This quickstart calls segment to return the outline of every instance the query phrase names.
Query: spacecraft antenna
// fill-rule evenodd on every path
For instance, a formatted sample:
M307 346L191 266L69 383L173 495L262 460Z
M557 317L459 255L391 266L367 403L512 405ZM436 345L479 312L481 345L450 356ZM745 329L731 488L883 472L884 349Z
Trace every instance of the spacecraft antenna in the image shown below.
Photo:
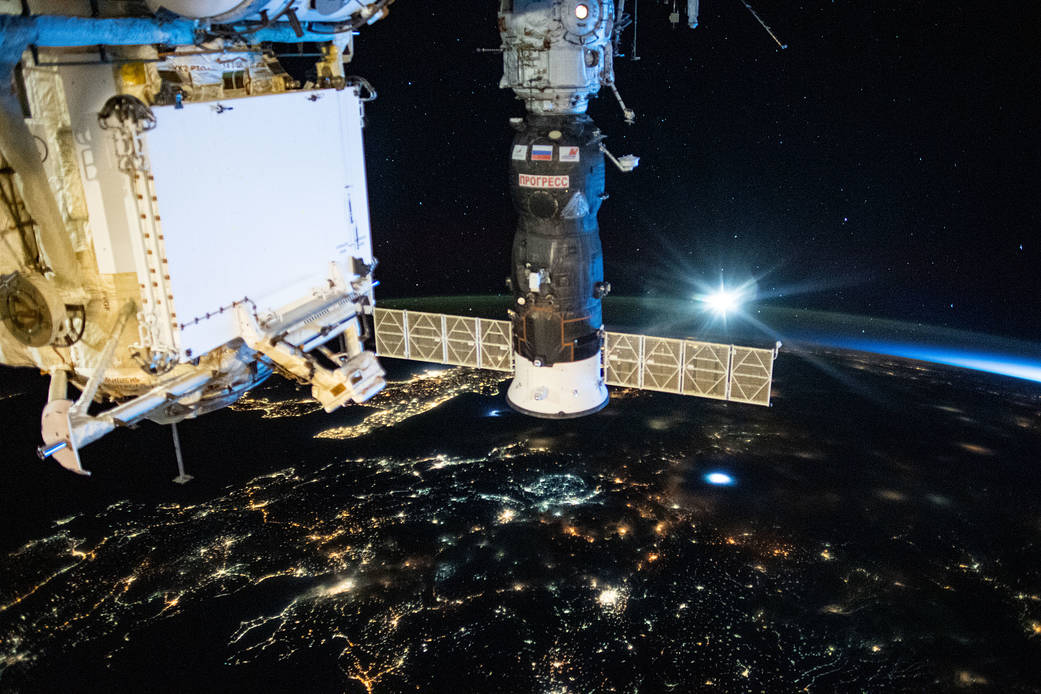
M786 43L782 43L780 40L772 30L765 22L747 0L740 0L745 7L775 42L782 51L788 47Z

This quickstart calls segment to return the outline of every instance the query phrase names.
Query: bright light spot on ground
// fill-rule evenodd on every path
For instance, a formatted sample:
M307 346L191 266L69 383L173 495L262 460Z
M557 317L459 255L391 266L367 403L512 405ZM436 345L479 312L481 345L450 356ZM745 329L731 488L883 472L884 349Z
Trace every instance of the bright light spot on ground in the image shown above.
M628 598L628 592L625 586L618 587L606 587L597 594L597 602L600 608L607 614L617 616L623 614L626 610Z
M424 379L437 378L442 376L449 372L447 370L443 370L429 369L418 375L418 377L420 380Z
M720 472L713 472L706 475L704 479L709 483L715 485L725 486L733 484L734 478L726 473Z
M322 590L322 594L325 596L329 596L336 595L351 591L354 587L354 583L351 579L346 579Z

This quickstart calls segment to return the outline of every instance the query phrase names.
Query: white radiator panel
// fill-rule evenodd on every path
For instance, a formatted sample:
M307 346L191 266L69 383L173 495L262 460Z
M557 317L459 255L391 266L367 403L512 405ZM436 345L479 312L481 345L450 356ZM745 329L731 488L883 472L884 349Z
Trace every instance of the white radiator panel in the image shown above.
M259 316L279 312L310 299L328 285L331 261L336 261L341 275L349 281L354 275L351 257L372 261L358 96L351 89L335 91L285 93L216 103L186 103L183 108L154 107L158 126L144 136L154 185L176 317L171 320L180 326L179 344L182 353L202 354L234 338L238 330L228 306L249 297Z

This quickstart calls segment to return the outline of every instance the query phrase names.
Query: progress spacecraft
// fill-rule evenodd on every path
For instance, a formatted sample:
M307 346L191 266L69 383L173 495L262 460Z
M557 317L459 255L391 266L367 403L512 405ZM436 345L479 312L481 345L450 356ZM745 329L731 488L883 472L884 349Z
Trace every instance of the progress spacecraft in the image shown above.
M509 184L517 217L509 280L513 301L508 322L377 308L362 139L364 105L376 95L368 81L346 75L356 31L386 16L393 0L0 0L0 235L0 363L37 368L51 378L39 454L83 475L79 449L117 428L145 420L172 424L229 405L274 372L307 385L326 411L371 398L385 386L377 355L514 372L506 400L519 412L546 418L576 417L598 411L608 402L607 384L768 405L775 350L605 332L600 303L609 292L596 219L605 191L605 158L625 173L637 166L636 156L613 157L585 107L604 85L616 96L627 123L635 120L614 84L613 63L630 16L609 0L501 0L498 16L504 69L501 85L525 103L526 116L510 119L516 135L508 148ZM299 85L278 63L279 51L303 42L319 44L314 81ZM290 123L309 138L269 138L271 122ZM697 26L697 0L686 3L688 25ZM273 244L291 228L294 242ZM241 198L258 201L254 206L228 205ZM675 2L669 21L680 22Z

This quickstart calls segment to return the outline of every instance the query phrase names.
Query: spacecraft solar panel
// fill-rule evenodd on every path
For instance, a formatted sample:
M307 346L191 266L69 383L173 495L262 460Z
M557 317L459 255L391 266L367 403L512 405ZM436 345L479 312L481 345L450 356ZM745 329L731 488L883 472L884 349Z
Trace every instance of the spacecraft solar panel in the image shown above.
M697 341L608 332L605 341L605 372L608 385L666 392L768 406L770 402L770 389L775 351L771 350Z
M481 337L480 342L480 367L489 369L510 372L514 371L512 340L512 326L509 321L482 319L478 319L478 323Z
M409 358L420 361L443 363L448 361L446 352L443 326L440 314L434 314L418 312L406 312L406 318Z
M770 402L774 350L689 340L607 332L605 336L604 362L606 381L609 385L768 406ZM511 322L422 312L374 308L376 352L381 356L513 372Z
M716 399L728 399L729 369L731 346L727 345L687 340L685 344L684 357L683 394Z
M773 350L734 346L732 354L729 400L760 405L769 405L770 400L773 362L775 354Z
M443 315L441 319L444 325L445 344L446 356L445 363L470 367L477 367L479 363L478 355L479 349L477 334L477 319L458 316Z
M376 354L381 356L510 372L513 368L511 325L509 321L493 320L451 315L380 308L374 308Z
M644 340L643 379L643 389L675 393L681 393L681 380L683 360L683 340L645 336Z
M610 385L637 388L641 388L643 336L609 332L606 333L605 346L606 384Z
M374 312L374 318L376 353L381 356L404 359L408 357L405 321L405 312L376 308Z

